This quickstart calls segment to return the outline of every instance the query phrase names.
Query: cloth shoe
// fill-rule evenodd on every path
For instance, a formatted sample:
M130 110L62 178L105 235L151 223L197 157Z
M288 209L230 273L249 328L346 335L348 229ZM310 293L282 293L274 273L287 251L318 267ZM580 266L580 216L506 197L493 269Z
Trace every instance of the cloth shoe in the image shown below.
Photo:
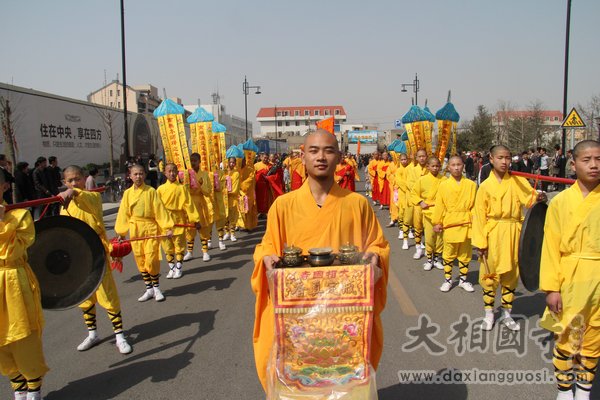
M487 316L483 318L481 326L481 329L485 331L491 331L493 327L494 323L494 321L493 314L491 317Z
M423 264L423 269L426 271L430 271L432 269L433 265L433 263L429 260Z
M87 336L82 343L77 346L77 350L80 351L85 351L90 349L100 343L100 338L97 336Z
M211 259L210 255L206 252L207 253L203 253L203 261L207 262L211 260Z
M164 296L159 287L153 287L154 297L157 302L160 302L165 300L165 296Z
M399 233L398 239L404 239L404 234L402 230L400 230Z
M502 319L502 323L509 329L513 331L520 331L520 325L510 316L506 316Z
M413 254L413 259L417 259L416 260L420 259L423 255L423 250L418 244L416 247L416 251L414 255Z
M444 266L443 265L439 260L438 258L434 258L434 263L433 263L435 267L436 268L440 270L444 270Z
M474 289L471 283L465 280L461 279L460 280L458 286L468 292L474 292Z
M26 391L16 391L18 392L14 392L14 400L27 400L27 396L28 392Z
M387 226L389 227L393 227L395 225L395 221L391 220L388 224Z
M410 239L414 239L414 234L412 230L409 230L408 237Z
M233 243L234 242L238 240L234 234L232 233L230 237L230 239Z
M443 292L449 292L452 287L452 282L449 280L445 280L443 284L441 285L440 290Z
M32 392L28 392L27 395L26 399L29 400L42 400L42 398L41 391L37 390L39 391Z
M212 241L210 238L207 242L207 247L208 249L212 249Z
M192 259L193 257L193 256L192 252L188 251L184 256L183 261L188 261Z
M590 398L590 391L586 391L578 387L576 387L575 393L574 400L589 400Z
M178 279L182 277L182 265L179 261L175 266L174 270L173 279Z
M402 248L404 250L408 250L409 248L408 240L407 239L403 239L403 243Z
M149 300L154 297L154 293L153 289L147 289L143 295L139 298L138 299L139 302L144 302Z
M128 354L132 352L132 349L128 342L125 340L120 340L122 341L117 340L116 342L116 346L121 354Z
M569 391L559 391L557 396L556 399L557 400L574 400L574 398L572 390L567 390ZM587 398L589 399L589 393Z
M220 251L221 250L226 250L226 246L224 242L220 240L219 239L219 243L218 243Z
M222 240L224 240L222 241L228 240L230 239L230 235L229 233L225 233Z
M168 279L172 279L174 275L175 271L174 270L175 268L175 264L173 263L168 263L169 269L169 271L166 277Z

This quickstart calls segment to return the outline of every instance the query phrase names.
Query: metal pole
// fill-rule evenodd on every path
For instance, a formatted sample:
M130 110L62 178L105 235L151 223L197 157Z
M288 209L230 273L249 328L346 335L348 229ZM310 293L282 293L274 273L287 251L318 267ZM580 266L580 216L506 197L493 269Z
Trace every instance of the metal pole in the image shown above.
M248 128L247 109L247 101L248 89L248 85L247 80L245 75L243 87L244 91L245 101L245 132L246 140L248 140Z
M415 105L418 105L418 93L419 89L418 84L419 83L417 74L415 74L415 80L413 84L414 85L415 99Z
M565 54L564 78L563 99L563 120L567 115L567 105L568 83L568 76L569 54L570 27L571 0L567 0L567 10L566 31ZM563 152L565 152L566 146L566 128L562 128L562 146Z
M276 154L278 151L278 137L277 120L277 107L275 104L275 110L274 108L275 114L275 131L276 149Z
M129 137L128 132L127 109L127 90L126 69L125 46L125 30L124 7L124 0L120 0L121 10L121 28L122 50L122 63L123 85L123 95L124 109L123 113L124 119L124 139L125 155L128 160L130 155L129 150Z

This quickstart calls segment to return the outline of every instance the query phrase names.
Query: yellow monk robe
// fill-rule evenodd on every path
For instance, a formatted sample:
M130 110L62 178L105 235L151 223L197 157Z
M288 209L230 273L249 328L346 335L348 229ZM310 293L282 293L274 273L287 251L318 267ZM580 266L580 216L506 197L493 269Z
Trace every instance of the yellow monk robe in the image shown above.
M443 251L442 256L445 269L445 278L450 280L453 260L458 259L461 278L465 279L468 272L468 266L472 258L471 232L472 212L474 205L477 188L474 182L462 176L459 183L454 177L450 177L440 183L431 220L434 225L442 224L443 228Z
M406 175L408 203L409 205L405 214L405 221L407 217L407 213L411 214L408 219L410 222L409 226L412 226L414 229L415 243L420 245L423 232L423 216L421 208L414 205L410 198L412 190L419 178L429 173L426 167L419 164L410 163L407 168Z
M172 182L168 180L165 183L158 187L157 191L158 195L167 209L176 225L195 224L200 222L201 218L187 186L182 184L178 181ZM181 262L185 251L186 241L185 231L187 230L183 227L174 226L172 238L166 238L162 239L162 245L169 263L174 263L173 259L169 260L172 256L176 256L177 261Z
M418 179L411 190L411 202L415 208L421 210L423 217L423 223L425 236L426 256L430 260L443 252L443 246L441 234L433 231L432 217L435 207L435 202L439 186L442 181L446 179L441 173L435 176L429 173ZM423 202L430 206L426 209L422 209L419 204Z
M27 262L27 248L32 245L35 239L35 231L33 221L29 211L22 209L14 209L5 213L3 220L0 220L0 372L12 379L21 374L28 380L33 380L44 375L48 370L44 360L41 337L44 322L41 304L41 295L38 282L33 272Z
M397 201L395 202L397 209L397 217L399 229L403 231L404 220L404 216L407 205L407 195L406 172L408 165L405 167L399 164L394 171L394 175L392 179L394 190L397 194Z
M472 239L473 246L482 249L488 249L487 257L489 272L497 274L503 287L503 294L502 305L506 308L511 308L518 277L518 253L520 236L523 217L522 212L523 206L531 207L537 199L537 193L531 186L526 179L505 173L503 178L499 183L493 171L490 175L480 186L477 192L473 210ZM486 285L482 278L485 274L485 267L481 264L480 269L479 281L484 291L492 291L494 295L498 285L498 280L494 280L493 285ZM485 308L493 307L493 298L486 300Z
M255 174L253 166L247 165L240 170L240 185L239 200L238 204L239 208L240 216L238 224L241 228L249 231L255 229L258 223L258 216L255 199Z
M117 289L109 263L110 259L110 248L106 233L103 217L101 193L91 192L75 188L73 189L77 194L69 203L67 208L62 208L60 214L76 218L88 224L98 235L104 246L106 254L106 267L104 276L100 285L96 291L90 298L79 305L79 308L85 312L98 303L112 315L116 315L120 313L120 301Z
M544 314L540 325L557 333L562 333L571 324L573 328L586 328L582 343L572 342L575 348L568 348L569 335L562 335L558 347L570 354L579 353L586 357L600 357L600 349L598 345L600 324L600 184L584 198L578 182L551 199L546 217L542 250L540 276L540 289L544 291L555 291L561 294L563 311L554 319L547 308ZM582 317L579 322L576 318L577 314ZM577 350L578 345L583 346Z
M216 170L208 175L212 176L211 182L213 191L212 201L213 199L213 215L214 223L218 233L219 240L222 240L224 235L224 229L227 222L227 217L228 207L227 202L228 198L226 184L227 186L226 179L227 174L221 170Z
M390 189L386 178L387 176L387 170L392 163L389 161L379 160L377 167L377 176L379 191L379 200L381 205L389 206L389 202L390 198L389 189Z
M306 179L306 173L304 165L301 158L299 157L293 158L290 162L290 176L291 184L290 186L291 190L296 190L300 188Z
M368 164L367 170L368 172L368 178L371 184L371 196L373 201L379 201L379 189L377 175L377 169L379 164L379 160L371 159Z
M138 188L132 186L124 192L115 223L114 229L117 235L125 237L129 231L130 238L157 236L166 230L173 229L174 223L172 218L158 196L156 190L148 185L143 184ZM154 276L158 275L160 271L160 246L159 239L149 239L130 242L139 271Z
M268 283L262 258L267 255L282 255L284 244L299 246L306 253L309 248L318 247L332 247L336 253L341 245L348 243L356 245L361 252L371 252L379 254L383 276L375 286L374 325L372 334L371 353L371 364L377 368L383 347L383 331L380 315L385 305L389 255L389 245L384 236L374 213L367 200L362 196L334 184L321 209L317 206L306 181L300 189L278 197L268 213L266 232L261 243L256 248L254 255L255 268L251 280L252 288L256 296L255 319L253 339L256 368L263 387L266 388L267 375L266 370L274 338L274 312L272 300L269 294Z
M192 199L200 216L199 220L201 225L200 234L201 240L206 241L210 238L213 220L212 186L209 174L209 172L201 170L195 171L197 184L197 187L190 187L189 189ZM196 233L197 232L194 227L186 231L186 239L188 243L188 251L192 251Z
M346 156L347 163L349 163L354 169L355 175L355 179L356 181L360 181L359 171L358 164L354 158L348 156L347 158Z
M225 177L228 200L228 207L226 227L226 232L233 236L239 215L238 206L238 202L240 187L240 172L236 169L228 169Z
M386 172L386 181L388 185L389 189L389 202L390 220L395 222L398 218L397 195L395 185L395 172L398 167L399 163L395 160L390 163Z

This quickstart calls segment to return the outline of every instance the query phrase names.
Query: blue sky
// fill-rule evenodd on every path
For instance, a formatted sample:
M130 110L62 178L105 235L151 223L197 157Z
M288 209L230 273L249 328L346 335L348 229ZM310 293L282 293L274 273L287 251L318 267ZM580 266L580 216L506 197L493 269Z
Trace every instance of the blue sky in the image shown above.
M245 74L252 85L261 85L263 94L249 96L249 116L253 118L262 106L321 105L340 104L345 106L350 121L373 123L388 128L409 109L412 93L401 93L401 84L411 82L417 72L421 81L420 104L426 99L434 112L444 104L448 90L452 90L452 99L463 119L471 117L480 103L494 111L500 100L525 108L533 101L541 101L547 109L562 109L566 0L463 0L377 1L333 0L182 1L126 0L127 76L129 84L151 83L169 96L181 97L185 104L210 101L210 94L218 88L228 111L243 116L244 100L241 88ZM0 81L80 99L103 84L105 69L109 81L121 72L119 1L51 1L4 0L0 8ZM600 94L600 23L600 0L572 0L569 106L586 102L594 95Z

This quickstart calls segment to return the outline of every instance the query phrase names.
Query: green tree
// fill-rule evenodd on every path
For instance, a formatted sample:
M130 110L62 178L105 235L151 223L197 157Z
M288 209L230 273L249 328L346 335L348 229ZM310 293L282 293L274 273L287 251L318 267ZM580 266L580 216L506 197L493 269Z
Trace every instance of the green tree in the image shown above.
M457 140L457 149L464 151L472 150L485 151L493 144L495 135L492 120L492 116L482 104L477 107L477 114L470 120L465 123L461 129L459 129Z

